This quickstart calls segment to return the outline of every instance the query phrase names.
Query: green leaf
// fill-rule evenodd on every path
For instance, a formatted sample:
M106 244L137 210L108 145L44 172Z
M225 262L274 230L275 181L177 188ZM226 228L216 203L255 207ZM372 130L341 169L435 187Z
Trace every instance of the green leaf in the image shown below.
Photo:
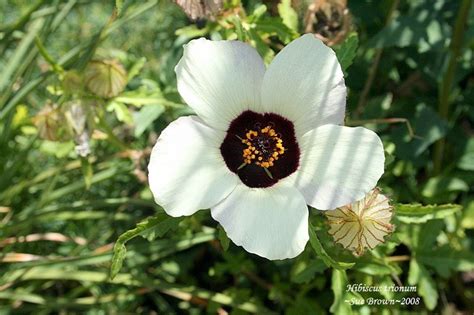
M420 226L421 227L419 231L416 246L416 251L431 248L436 245L436 239L443 229L445 225L443 220L438 219L436 220L431 220Z
M88 158L81 158L81 167L84 179L86 191L87 189L88 191L92 184L93 170L92 165L89 161Z
M262 57L266 65L270 64L275 55L274 51L266 44L260 36L254 29L250 29L248 33L256 48L258 52Z
M331 283L332 281L331 287L334 295L334 299L333 303L330 308L330 312L336 314L352 314L352 308L349 303L346 302L348 294L346 289L347 287L348 281L346 273L344 270L333 269Z
M119 121L124 122L128 124L133 124L133 117L129 109L124 103L116 101L112 101L108 104L107 109L107 111L111 112L113 111Z
M320 273L327 269L326 264L322 260L318 259L310 262L304 261L300 261L295 267L292 271L291 280L292 282L300 284L304 283L308 283L314 278L317 273Z
M137 113L135 113L134 118L135 131L134 132L135 137L140 137L143 133L156 119L160 117L163 112L166 111L164 107L158 104L152 104L145 106Z
M292 40L297 37L297 34L283 23L282 19L278 17L263 17L256 22L256 27L257 31L270 35L276 35L283 43L287 44Z
M132 65L128 72L127 78L127 82L129 82L140 73L141 70L144 66L146 62L146 58L145 57L141 57Z
M393 129L392 135L396 148L395 154L402 159L409 160L416 160L423 153L434 143L446 135L448 128L446 121L440 118L440 116L431 108L422 103L416 107L415 118L410 119L416 138L412 138L407 131L406 126L400 126Z
M431 276L424 266L419 263L415 258L410 261L408 280L409 285L417 285L418 291L424 302L428 310L432 310L436 307L438 298L438 294L436 284Z
M322 259L325 264L330 267L332 267L339 270L342 270L350 268L355 265L353 263L341 262L335 261L332 257L331 258L323 247L316 234L314 226L313 227L310 223L309 231L310 243L313 248L318 256L318 257Z
M114 254L112 258L112 261L110 269L110 278L113 279L119 272L122 267L124 259L125 259L127 250L126 249L125 245L123 243L119 243L117 242L114 246Z
M457 167L460 169L468 171L473 171L474 169L474 138L471 138L466 142L465 147L458 162L457 163Z
M345 40L335 51L337 58L341 65L342 70L345 72L352 63L356 55L359 41L357 33L353 32Z
M455 250L449 247L449 244L433 250L430 248L420 248L417 252L417 258L419 262L432 267L436 270L437 273L446 278L447 278L455 271L461 272L464 271L470 271L474 269L474 255L472 252Z
M249 23L254 23L260 19L267 11L267 6L264 4L259 4L261 5L257 5L252 13L248 18Z
M369 261L363 262L364 261L360 262L357 262L355 266L354 267L355 270L362 272L369 275L388 275L392 274L394 270L388 266L384 264L373 261Z
M423 188L421 192L423 196L427 198L431 198L450 192L461 191L465 191L463 192L469 191L469 187L465 181L461 179L456 177L446 176L440 175L442 176L438 176L430 178Z
M139 234L141 236L149 241L152 241L158 237L162 237L169 231L177 228L178 224L181 222L181 218L171 217L164 213L155 216L155 218L160 221L160 222L153 227L145 230Z
M298 32L298 15L291 5L291 0L282 0L280 4L278 4L278 10L279 14L283 21L283 22L287 27L295 32Z
M431 20L430 18L419 19L415 16L396 16L390 24L385 27L368 42L370 46L379 48L386 47L405 47L419 45L427 46L429 42L427 30L430 24Z
M223 228L220 226L219 225L218 231L218 235L217 235L221 245L224 251L227 251L229 247L230 241L230 240L227 235Z
M457 164L457 167L463 170L470 171L474 171L474 152L467 152L461 157Z
M247 33L245 29L242 24L242 21L239 16L235 15L234 15L229 18L230 23L231 21L235 27L235 34L237 35L237 39L241 41L246 41L247 37Z
M463 228L468 229L474 229L474 200L470 200L465 206L463 213L463 216L461 224Z
M395 204L395 210L396 218L400 221L406 223L424 223L428 221L428 220L445 218L446 217L452 215L458 211L460 211L462 207L459 205L454 204L436 205L407 204Z
M179 218L171 218L163 213L161 213L153 217L150 217L138 223L135 228L127 231L121 235L119 237L114 246L114 254L112 258L112 262L110 272L110 278L113 279L118 273L123 265L123 261L126 255L125 243L139 235L150 238L154 238L155 234L151 237L150 230L160 227L162 228L162 231L155 231L152 233L157 233L158 235L162 235L168 231L172 226L176 224L175 220L179 220ZM165 222L167 219L172 219L172 221Z

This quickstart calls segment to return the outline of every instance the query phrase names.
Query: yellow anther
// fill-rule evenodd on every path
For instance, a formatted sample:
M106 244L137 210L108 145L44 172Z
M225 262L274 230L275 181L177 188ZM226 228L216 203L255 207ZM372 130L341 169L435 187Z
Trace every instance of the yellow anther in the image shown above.
M275 165L274 164L285 151L283 144L283 140L280 138L278 133L269 125L268 125L258 130L248 130L245 134L244 139L238 137L246 147L242 151L243 160L245 164L250 164L254 163L256 165L266 169ZM273 148L261 148L262 144L261 142L255 139L263 138L269 140Z

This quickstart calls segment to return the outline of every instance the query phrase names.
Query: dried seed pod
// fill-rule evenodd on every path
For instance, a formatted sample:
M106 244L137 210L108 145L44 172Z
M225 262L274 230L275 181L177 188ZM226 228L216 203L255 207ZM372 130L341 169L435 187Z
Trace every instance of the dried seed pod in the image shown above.
M123 91L127 83L127 73L121 64L116 60L94 60L89 63L85 71L84 76L85 84L89 91L98 96L104 98L111 98L116 96Z
M392 215L393 206L389 205L389 199L380 193L379 189L375 188L362 199L351 204L338 208L334 210L326 211L325 214L328 219L329 231L336 243L340 243L343 247L352 251L355 256L361 256L366 248L372 249L379 244L384 242L384 237L392 232L394 227L390 222Z
M176 0L176 2L182 9L191 20L205 19L204 18L213 20L216 15L222 10L223 6L223 0Z
M305 18L305 32L314 34L329 46L332 46L342 42L350 32L352 26L352 20L348 9L346 0L314 0L314 2L308 7Z
M66 140L71 137L71 132L67 125L63 123L65 122L65 117L62 111L54 104L48 102L35 116L32 120L34 125L37 127L40 138L45 139L51 141L62 141Z
M65 116L70 125L74 131L75 136L74 138L76 145L75 149L77 154L83 157L87 156L91 153L89 131L88 124L88 114L87 110L82 102L78 101L72 101L65 105Z

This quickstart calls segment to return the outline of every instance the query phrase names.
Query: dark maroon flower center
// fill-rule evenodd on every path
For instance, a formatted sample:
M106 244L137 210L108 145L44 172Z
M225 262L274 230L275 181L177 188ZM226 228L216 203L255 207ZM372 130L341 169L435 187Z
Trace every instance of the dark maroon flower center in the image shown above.
M279 115L271 113L260 114L252 111L245 111L232 121L227 131L227 134L220 148L221 153L228 168L239 176L243 183L250 187L269 187L273 185L281 179L286 177L293 173L298 168L300 152L296 138L293 123Z

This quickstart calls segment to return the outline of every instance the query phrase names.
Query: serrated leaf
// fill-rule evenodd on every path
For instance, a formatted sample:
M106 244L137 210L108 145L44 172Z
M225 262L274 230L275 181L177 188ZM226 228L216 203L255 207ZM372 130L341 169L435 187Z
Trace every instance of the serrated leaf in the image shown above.
M316 273L320 273L327 269L326 265L323 261L318 259L319 260L314 260L309 263L305 262L300 262L300 264L296 266L292 273L291 281L299 284L303 283L307 283L311 281L314 277Z
M338 60L341 65L342 70L345 72L352 63L356 55L357 50L359 41L357 33L351 33L339 47L335 51Z
M329 255L324 248L318 238L316 234L314 226L313 227L310 223L309 232L310 244L315 251L319 258L321 258L326 265L330 267L332 267L339 270L342 270L350 268L354 266L354 263L343 262L339 262L335 260L331 257Z
M141 236L149 241L152 241L158 237L162 237L169 231L176 228L181 220L180 218L172 217L171 217L166 214L161 214L157 216L157 219L161 221L153 227L145 230L139 234Z
M396 218L400 221L406 223L424 223L428 221L428 220L444 218L453 214L461 210L461 206L456 204L434 205L408 204L395 204L395 210Z
M119 272L122 267L124 259L125 259L127 250L126 249L125 245L117 242L114 246L114 254L112 258L112 261L110 269L110 278L113 279Z
M114 246L114 254L113 254L110 272L110 278L113 279L117 275L121 268L126 254L126 249L125 244L130 240L134 238L139 235L146 235L149 230L160 227L166 232L159 232L158 236L167 232L172 225L170 222L164 222L168 219L180 220L177 218L172 218L164 213L161 213L155 216L150 217L138 223L135 228L127 231L120 235L116 242ZM153 233L157 233L156 231Z
M282 19L284 24L290 29L296 32L298 32L298 15L291 5L291 0L282 0L280 4L278 4L278 10L279 14Z

